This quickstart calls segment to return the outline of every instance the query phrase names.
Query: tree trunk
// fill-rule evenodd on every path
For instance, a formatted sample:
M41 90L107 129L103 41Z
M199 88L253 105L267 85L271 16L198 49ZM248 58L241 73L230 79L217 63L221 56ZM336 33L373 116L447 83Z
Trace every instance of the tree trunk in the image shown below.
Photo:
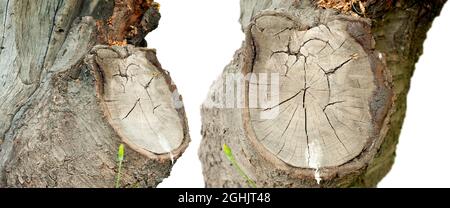
M246 38L241 49L237 51L233 61L225 69L221 77L213 85L207 100L202 107L203 137L200 154L207 187L246 187L246 179L239 174L237 165L260 187L374 187L389 171L394 162L395 152L406 109L406 98L414 66L422 52L422 45L433 20L440 12L445 0L424 1L394 0L329 0L309 1L287 0L241 0L241 22ZM230 147L236 161L233 165L222 151L224 143Z
M89 1L67 0L0 0L0 32L1 36L0 65L0 187L114 187L117 171L117 149L122 142L126 145L120 184L124 187L154 187L168 176L174 160L180 157L190 141L187 124L180 97L167 72L160 67L154 50L140 47L146 45L144 38L146 34L157 27L159 18L158 5L150 0L97 0Z

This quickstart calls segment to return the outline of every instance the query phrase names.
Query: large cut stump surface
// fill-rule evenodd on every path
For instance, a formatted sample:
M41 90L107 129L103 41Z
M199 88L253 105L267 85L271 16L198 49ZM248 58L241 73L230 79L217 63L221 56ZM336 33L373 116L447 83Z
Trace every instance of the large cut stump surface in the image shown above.
M104 82L99 87L99 95L105 104L105 113L117 132L122 135L124 140L144 153L149 153L162 154L171 152L175 150L182 144L184 137L184 125L183 117L180 116L175 102L179 101L176 96L176 91L173 91L171 80L165 72L150 62L148 58L154 56L154 52L149 49L144 49L138 50L129 46L127 48L113 47L115 48L103 47L98 47L94 49L95 61L99 67L98 71L100 76L97 77Z
M337 20L305 30L293 20L283 16L268 15L259 17L250 29L255 46L256 61L253 66L252 73L280 74L280 103L266 108L252 108L244 115L251 118L250 123L251 127L249 134L253 132L260 143L278 158L290 165L298 167L311 168L338 166L352 159L361 153L364 147L372 140L376 133L370 111L370 103L374 101L374 93L377 88L374 72L371 67L369 57L361 45L355 41L347 31L348 22ZM264 119L262 113L271 114L281 113L274 119ZM248 92L257 92L255 89Z

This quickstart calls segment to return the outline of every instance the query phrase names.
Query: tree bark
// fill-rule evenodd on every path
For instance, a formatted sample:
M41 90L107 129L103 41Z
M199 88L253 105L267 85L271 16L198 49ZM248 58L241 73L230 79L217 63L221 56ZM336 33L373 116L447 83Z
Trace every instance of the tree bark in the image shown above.
M125 156L120 183L122 187L155 187L169 174L174 161L181 156L190 141L186 119L181 99L167 72L159 64L154 50L140 47L146 45L145 38L146 34L157 27L160 16L157 5L152 0L98 0L92 1L64 0L0 0L0 67L0 187L113 187L118 170L116 158L119 144L125 143ZM171 126L170 131L164 126Z
M422 45L433 20L440 12L446 0L422 1L392 0L341 1L329 0L309 1L287 0L241 0L241 24L246 37L242 47L220 77L213 85L209 95L202 108L202 131L203 139L199 153L207 187L246 187L246 181L222 152L223 144L230 146L237 163L249 178L255 181L258 187L374 187L388 173L394 162L396 148L406 109L406 98L414 66L422 52ZM262 93L253 89L254 85L267 87L276 92L272 97L279 97L278 103L264 107L251 105ZM279 83L256 79L248 74L280 74ZM231 107L223 102L236 101L244 105ZM229 76L243 78L229 86ZM263 118L265 114L275 113L271 118Z

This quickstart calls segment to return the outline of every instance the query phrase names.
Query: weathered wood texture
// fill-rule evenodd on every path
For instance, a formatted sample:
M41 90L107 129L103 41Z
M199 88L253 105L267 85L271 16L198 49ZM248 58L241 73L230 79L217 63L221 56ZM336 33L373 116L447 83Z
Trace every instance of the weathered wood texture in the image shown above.
M125 44L145 45L143 38L149 32L157 26L157 21L143 21L145 12L151 10L155 18L159 20L159 14L153 6L153 1L111 0L80 1L76 0L0 0L0 32L1 36L0 71L0 187L113 187L117 169L117 149L120 143L127 143L121 185L132 187L154 187L168 176L174 160L181 156L190 140L186 120L179 96L166 71L162 69L153 50ZM142 96L139 108L143 113L130 112L138 96ZM148 82L153 79L153 83L143 87L137 85L141 82ZM158 133L143 135L136 129L147 133L153 130ZM164 125L170 126L174 129L168 132ZM105 46L100 44L112 44L116 46ZM131 114L124 113L126 107ZM150 118L148 123L142 116ZM154 99L151 104L148 97ZM116 119L120 116L127 119Z
M203 139L199 154L202 162L207 187L246 187L246 182L229 163L222 151L222 145L226 144L231 147L238 163L259 187L374 187L389 171L394 161L396 146L406 110L406 97L415 64L422 52L422 45L432 21L439 13L445 1L413 1L399 0L395 1L373 0L361 1L364 8L354 12L321 7L314 1L282 0L241 0L241 22L246 38L241 49L237 51L234 60L226 67L222 76L213 85L209 96L202 109ZM210 104L231 99L224 89L225 78L231 74L245 74L249 73L280 73L278 101L275 105L266 107L254 107L250 104L258 92L252 91L252 86L271 86L269 82L243 80L244 108L221 108ZM280 114L273 119L263 119L261 115L275 110ZM333 3L352 2L329 0L325 7L333 7Z

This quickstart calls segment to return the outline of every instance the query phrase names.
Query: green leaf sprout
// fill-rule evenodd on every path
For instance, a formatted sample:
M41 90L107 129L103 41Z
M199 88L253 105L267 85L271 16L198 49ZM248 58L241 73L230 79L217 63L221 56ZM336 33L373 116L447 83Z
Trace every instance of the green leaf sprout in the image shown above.
M226 156L231 163L235 168L240 175L245 179L250 187L255 188L257 187L255 182L247 175L237 163L235 158L230 147L228 145L224 144L223 147L223 151Z
M122 144L120 144L118 151L117 159L118 163L118 170L116 178L115 187L115 188L119 188L120 186L121 171L122 167L122 163L124 159L125 150L124 149L124 145Z

